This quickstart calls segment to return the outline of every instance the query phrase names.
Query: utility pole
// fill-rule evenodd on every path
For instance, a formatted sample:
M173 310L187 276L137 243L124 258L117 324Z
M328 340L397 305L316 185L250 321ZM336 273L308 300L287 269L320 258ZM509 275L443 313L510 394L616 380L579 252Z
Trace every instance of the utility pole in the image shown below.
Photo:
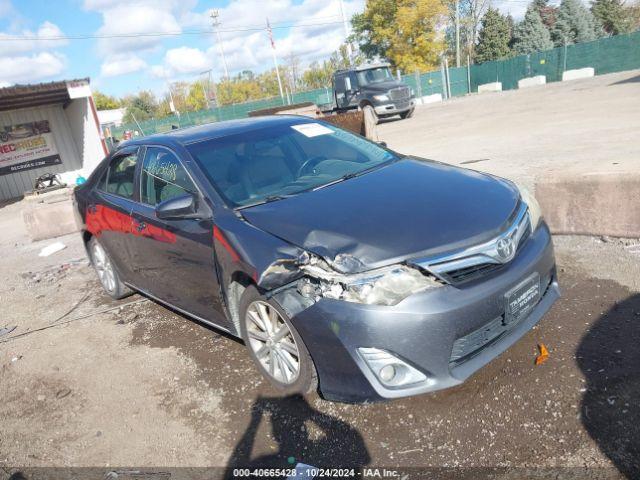
M201 77L206 74L207 76L207 80L202 80L201 86L205 97L206 107L210 109L210 97L209 92L208 90L210 86L211 74L211 69L210 69L200 73L200 77Z
M272 48L273 59L277 77L280 95L284 106L285 102L283 93L283 89L277 60L276 53L275 43L273 39L272 29L271 29L268 18L266 19L267 25L267 30L271 44Z
M229 77L227 65L223 45L220 36L219 28L220 24L219 19L219 9L213 9L210 14L210 18L212 19L212 25L216 33L217 41L221 54L225 75L225 79L229 80Z
M455 24L456 46L456 67L460 67L460 38L459 5L459 0L455 0Z
M341 13L344 31L346 47L347 49L347 53L349 60L349 64L351 64L352 58L352 50L350 42L348 41L349 33L348 25L343 4L343 0L339 0L340 11Z

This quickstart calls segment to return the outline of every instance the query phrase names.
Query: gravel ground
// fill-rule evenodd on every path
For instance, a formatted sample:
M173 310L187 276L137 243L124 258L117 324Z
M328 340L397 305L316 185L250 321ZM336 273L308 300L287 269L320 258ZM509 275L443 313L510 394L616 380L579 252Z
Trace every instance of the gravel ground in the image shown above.
M83 255L79 239L74 235L60 238L68 248L48 258L39 258L36 253L49 242L23 243L18 239L0 244L3 266L0 293L4 314L0 327L14 325L18 328L0 340L0 423L0 462L6 466L196 466L257 465L294 458L307 464L474 467L574 467L599 467L616 479L618 470L640 474L640 418L639 393L640 291L637 282L640 266L635 247L640 241L567 236L555 238L563 296L537 328L462 386L436 393L382 404L350 405L327 402L317 396L278 398L249 360L242 344L137 296L116 302L105 297ZM539 342L550 350L550 360L539 366L533 365ZM112 307L116 309L64 324L68 320ZM0 209L2 219L17 209L18 204ZM612 272L621 261L626 265L614 281ZM6 342L9 336L28 334Z
M450 101L420 106L413 118L406 120L387 120L379 126L378 136L399 152L430 158L519 180L531 186L535 179L549 177L557 173L638 172L640 156L640 142L636 141L640 127L640 115L637 107L640 103L640 69L568 82L561 82L525 89L455 98Z
M526 468L548 468L549 478L576 474L576 478L640 478L640 371L640 240L566 236L554 237L563 296L536 329L461 386L442 392L382 404L350 405L328 402L316 396L280 398L259 376L242 344L136 295L116 303L105 296L87 262L77 234L60 238L67 248L49 257L38 257L39 250L53 241L29 243L22 224L20 202L0 208L0 300L3 306L0 327L17 326L13 332L0 337L0 478L8 478L13 467L147 467L260 465L274 462L365 466L502 468L499 478L519 478ZM490 101L498 111L502 96L492 94L421 109L413 120L382 125L383 134L429 120L431 114L451 123L444 111L458 103L466 109ZM504 160L505 173L517 170L502 150L533 152L531 145L517 149L511 136L500 143L499 130L482 134L494 136L495 152L479 151L478 155ZM622 80L597 78L597 88L627 94L638 84L611 85ZM470 159L468 140L462 139L446 160L458 163ZM625 151L637 160L638 144L628 130L626 146L614 145L612 153ZM547 362L537 367L533 364L541 342L551 351ZM445 151L445 144L424 139L425 145ZM519 171L529 175L532 166L524 161ZM480 470L455 471L473 478ZM438 158L417 146L415 153ZM520 131L521 146L528 137ZM625 109L620 101L613 108Z

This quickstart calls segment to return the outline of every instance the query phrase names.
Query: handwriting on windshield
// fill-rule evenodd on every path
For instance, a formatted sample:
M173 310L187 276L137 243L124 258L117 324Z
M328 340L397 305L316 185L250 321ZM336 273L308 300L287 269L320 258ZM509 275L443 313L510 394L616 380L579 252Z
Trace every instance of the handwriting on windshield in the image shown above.
M177 176L177 163L167 161L151 160L146 168L146 169L149 174L160 178L169 181L175 181Z

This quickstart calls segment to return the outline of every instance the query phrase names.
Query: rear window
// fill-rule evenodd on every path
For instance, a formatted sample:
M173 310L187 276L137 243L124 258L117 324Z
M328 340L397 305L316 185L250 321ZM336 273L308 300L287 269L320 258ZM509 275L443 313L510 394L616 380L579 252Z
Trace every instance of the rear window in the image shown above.
M134 187L135 171L138 157L137 151L119 156L112 160L106 175L104 185L101 180L99 187L108 193L129 199L133 199Z

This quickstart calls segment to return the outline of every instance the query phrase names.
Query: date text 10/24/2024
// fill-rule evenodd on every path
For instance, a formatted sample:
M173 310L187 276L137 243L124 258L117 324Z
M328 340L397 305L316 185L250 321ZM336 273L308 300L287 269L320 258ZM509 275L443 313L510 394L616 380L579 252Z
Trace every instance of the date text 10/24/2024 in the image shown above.
M315 467L303 464L299 464L294 468L280 468L248 469L238 468L233 470L233 478L251 477L270 478L306 479L321 478L402 478L401 472L392 469L380 468L365 468L361 470L352 468L327 468Z

